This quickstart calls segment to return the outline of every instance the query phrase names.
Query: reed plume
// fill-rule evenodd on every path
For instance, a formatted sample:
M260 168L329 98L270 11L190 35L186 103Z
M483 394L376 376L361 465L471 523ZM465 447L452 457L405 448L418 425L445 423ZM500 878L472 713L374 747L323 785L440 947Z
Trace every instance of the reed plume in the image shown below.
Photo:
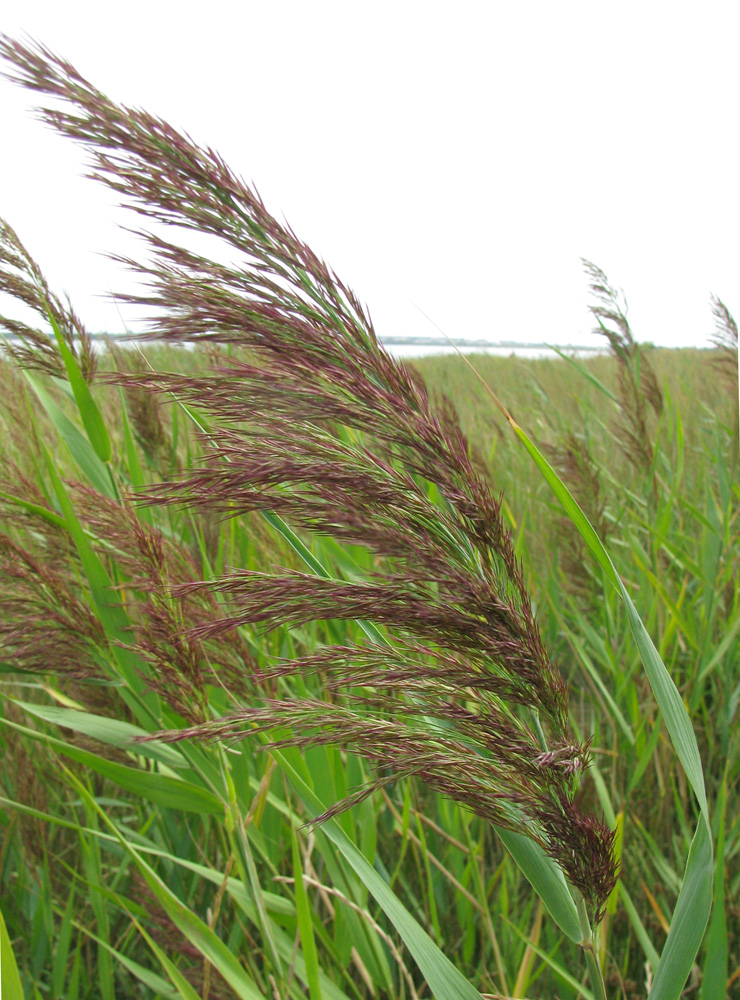
M738 329L736 321L723 301L717 295L712 295L711 299L713 315L715 319L715 331L711 339L717 351L717 355L711 359L733 398L738 398Z
M44 324L53 323L76 359L84 378L92 382L96 369L96 360L90 336L69 302L64 302L50 288L40 268L7 221L0 219L0 288L37 314ZM17 365L58 377L64 377L65 369L58 347L53 336L23 321L0 314L0 332L14 339L5 342L6 351Z
M236 739L281 729L279 741L303 748L328 743L362 755L376 767L375 780L330 809L333 814L398 777L415 776L498 826L526 834L553 857L599 918L616 878L612 834L601 819L581 814L574 804L575 790L589 760L589 749L569 733L567 687L543 645L522 573L497 500L475 467L451 403L433 406L418 375L385 353L364 307L319 257L268 212L263 202L217 155L145 112L116 105L48 49L3 39L0 50L14 67L14 78L32 90L72 103L74 111L42 108L41 119L88 148L92 176L108 184L146 221L222 239L235 263L219 263L153 230L141 233L151 252L150 262L126 260L147 288L120 298L153 311L148 338L232 346L234 354L216 356L209 370L191 377L142 372L108 376L118 384L176 399L198 413L204 457L200 466L137 497L139 502L187 507L229 518L256 511L305 532L331 536L374 553L375 569L366 577L273 568L258 572L234 571L212 581L182 580L168 588L173 601L218 594L227 614L203 615L181 631L182 650L250 629L336 620L359 620L366 639L326 647L255 674L253 663L244 664L257 693L226 717L165 734L165 738ZM324 698L268 697L268 680L314 675L325 681Z
M663 397L650 362L634 338L627 316L627 305L623 294L611 285L605 273L593 263L582 258L582 263L590 282L589 288L597 302L588 308L598 323L593 332L606 338L618 367L618 390L620 414L615 427L615 437L625 455L634 466L647 474L652 468L655 450L654 436L650 428L649 407L658 418L663 410Z

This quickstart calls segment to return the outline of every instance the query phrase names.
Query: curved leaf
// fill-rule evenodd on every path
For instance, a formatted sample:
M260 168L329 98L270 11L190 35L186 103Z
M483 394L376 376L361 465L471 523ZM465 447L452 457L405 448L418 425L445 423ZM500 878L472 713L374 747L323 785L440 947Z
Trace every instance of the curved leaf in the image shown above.
M617 572L605 548L587 518L555 471L524 432L507 413L510 423L609 579L620 594L626 606L630 628L642 660L644 668L676 752L700 806L701 814L689 853L685 874L671 922L670 929L649 995L649 1000L678 1000L692 967L709 919L712 899L712 848L711 829L701 761L695 735L684 703Z
M396 929L414 958L426 980L436 1000L482 1000L481 995L450 961L413 917L374 868L347 836L333 817L322 823L321 829L335 845L383 910ZM271 752L278 761L301 798L313 815L318 815L325 811L324 805L291 765L285 753L272 748Z
M110 461L112 452L110 439L100 411L92 396L90 389L81 372L76 359L52 315L47 313L56 338L78 409L90 443L101 462L106 463Z
M531 839L515 832L496 828L496 832L520 869L541 899L551 916L568 937L576 943L580 943L583 937L578 916L576 905L561 870L551 858Z
M0 910L0 996L5 1000L23 1000L24 995L17 966L2 913Z
M148 741L144 743L135 743L138 738L151 735L145 730L132 724L115 719L73 709L28 703L17 701L16 703L27 712L52 724L84 734L109 745L133 752L137 755L161 762L167 766L175 769L188 767L188 763L179 751L169 744Z
M120 787L154 803L168 808L197 813L223 816L224 804L211 792L205 788L169 775L126 766L99 756L65 741L6 720L0 720L1 723L35 740L46 743L58 752L81 763L108 778Z

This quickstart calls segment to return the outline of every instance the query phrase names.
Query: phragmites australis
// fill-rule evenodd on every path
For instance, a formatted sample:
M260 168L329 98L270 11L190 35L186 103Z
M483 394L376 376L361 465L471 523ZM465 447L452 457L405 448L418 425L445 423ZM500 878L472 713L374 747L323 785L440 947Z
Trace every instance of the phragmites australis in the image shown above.
M203 415L203 462L175 481L163 482L136 499L152 504L184 505L231 518L258 510L303 532L323 534L374 553L374 570L367 575L292 571L232 572L216 580L182 582L172 588L175 599L205 591L218 595L224 616L189 621L182 648L247 627L358 619L365 631L361 641L321 646L296 659L265 668L254 687L256 694L226 717L168 734L168 738L233 738L280 728L280 739L302 748L327 743L361 754L374 765L376 779L333 808L337 811L398 777L415 776L492 823L528 835L555 859L598 916L616 880L612 833L601 820L581 813L574 803L575 789L589 759L588 747L570 736L566 686L543 646L523 576L498 501L477 469L450 403L432 404L418 375L386 354L361 303L313 252L268 212L262 201L219 157L148 113L115 104L51 51L3 39L0 50L13 66L13 78L31 89L72 104L72 111L44 108L41 118L88 149L94 177L108 184L145 220L220 238L234 263L219 263L155 231L142 233L151 253L149 261L126 261L143 280L145 291L121 297L152 312L149 337L163 341L231 345L203 373L185 376L142 372L115 376L120 384L175 398ZM321 676L320 698L267 697L269 679Z

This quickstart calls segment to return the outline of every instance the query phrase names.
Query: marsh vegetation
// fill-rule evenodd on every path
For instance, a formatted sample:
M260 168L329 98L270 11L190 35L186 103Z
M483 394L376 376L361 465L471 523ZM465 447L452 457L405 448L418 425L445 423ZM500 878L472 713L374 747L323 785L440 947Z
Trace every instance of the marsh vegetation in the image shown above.
M632 337L623 302L597 267L587 266L594 320L610 353L587 361L469 358L427 358L405 367L382 352L366 312L329 269L217 158L146 113L117 107L51 53L5 41L1 48L24 85L73 105L44 112L48 121L92 151L95 171L151 224L148 258L135 262L158 344L94 354L70 305L57 297L10 225L0 233L1 287L38 313L38 325L7 318L3 361L0 614L2 785L3 984L26 997L345 998L498 997L677 1000L685 987L707 1000L730 996L740 983L738 753L740 578L736 326L716 299L717 345L708 351L641 350ZM179 245L171 226L219 235L239 261L227 267ZM10 946L19 972L11 983Z

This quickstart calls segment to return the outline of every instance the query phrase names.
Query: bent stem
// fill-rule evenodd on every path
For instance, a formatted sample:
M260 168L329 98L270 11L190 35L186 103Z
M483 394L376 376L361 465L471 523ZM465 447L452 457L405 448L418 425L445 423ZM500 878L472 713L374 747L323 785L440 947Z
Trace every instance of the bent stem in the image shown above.
M584 950L590 979L594 993L595 1000L607 1000L602 970L599 961L593 932L589 920L584 898L578 890L574 888L574 892L582 935L581 946Z

